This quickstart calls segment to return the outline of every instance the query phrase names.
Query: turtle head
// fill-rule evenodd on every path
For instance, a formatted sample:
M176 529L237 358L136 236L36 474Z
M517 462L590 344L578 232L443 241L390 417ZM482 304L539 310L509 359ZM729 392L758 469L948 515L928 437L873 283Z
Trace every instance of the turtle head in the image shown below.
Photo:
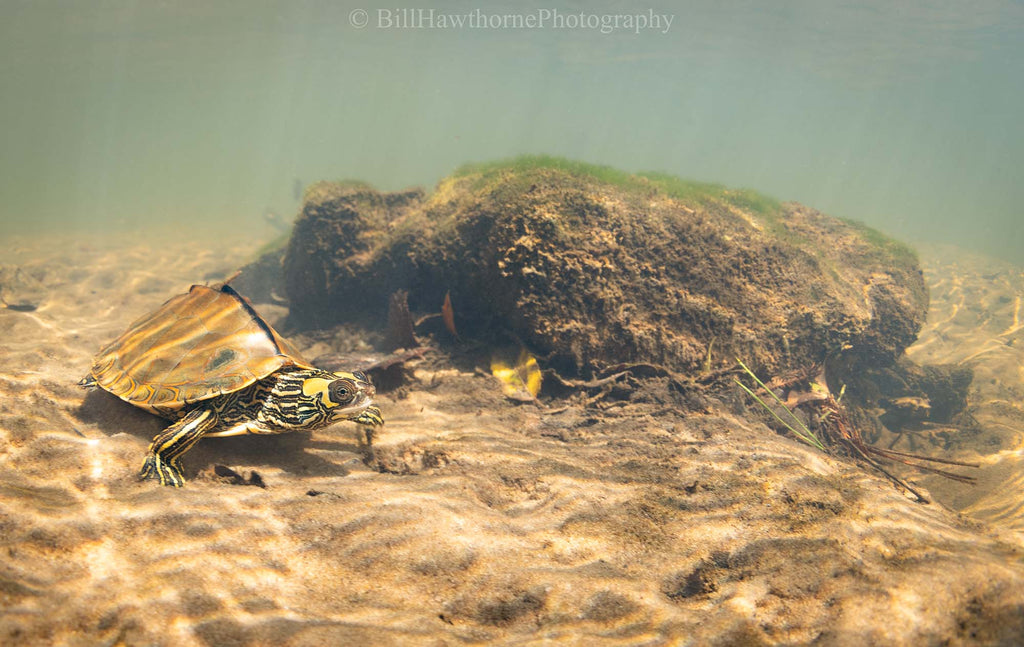
M301 390L303 396L310 399L321 413L326 413L329 422L359 418L372 404L375 390L368 377L361 371L352 372L320 372L303 380Z

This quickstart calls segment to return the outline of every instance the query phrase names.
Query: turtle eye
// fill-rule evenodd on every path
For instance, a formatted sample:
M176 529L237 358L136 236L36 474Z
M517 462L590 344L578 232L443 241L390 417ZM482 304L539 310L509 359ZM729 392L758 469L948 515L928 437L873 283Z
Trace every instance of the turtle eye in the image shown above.
M328 391L329 399L335 403L343 405L349 403L354 399L357 392L355 385L351 380L345 379L337 379L330 383Z

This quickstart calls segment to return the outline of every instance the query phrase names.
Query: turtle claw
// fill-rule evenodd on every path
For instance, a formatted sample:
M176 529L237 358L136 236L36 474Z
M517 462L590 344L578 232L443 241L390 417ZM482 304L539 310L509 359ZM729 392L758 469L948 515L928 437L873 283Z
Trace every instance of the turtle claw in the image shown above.
M139 476L140 480L157 480L162 485L176 487L181 487L185 484L182 469L179 461L173 459L170 461L165 461L155 454L150 454L146 459L143 466L140 471Z
M369 406L358 416L352 420L358 424L376 426L385 424L384 423L381 410L375 406Z

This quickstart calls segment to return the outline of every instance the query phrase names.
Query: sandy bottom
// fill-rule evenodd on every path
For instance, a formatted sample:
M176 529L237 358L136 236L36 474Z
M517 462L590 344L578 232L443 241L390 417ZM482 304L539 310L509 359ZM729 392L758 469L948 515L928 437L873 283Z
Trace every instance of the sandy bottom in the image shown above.
M388 422L369 449L351 423L311 434L203 440L185 459L188 487L176 490L134 480L149 441L164 423L100 392L89 396L75 386L96 350L134 319L195 282L220 278L248 259L258 241L183 241L175 236L127 235L119 239L9 240L1 244L0 284L7 302L37 302L36 312L0 311L0 644L269 645L544 643L632 645L689 644L1012 644L1024 636L1024 567L1021 563L1019 433L1020 359L1011 357L1020 300L977 299L974 292L961 266L929 265L935 311L914 359L951 361L954 347L977 370L977 417L993 447L961 450L988 456L982 484L970 490L943 489L940 499L968 510L973 520L938 504L920 505L854 464L823 455L723 411L688 416L653 404L603 408L573 401L559 414L505 400L494 378L432 358L420 365L415 383L378 400ZM964 298L950 322L975 308L992 346L976 338L973 352L941 322L943 280L955 282ZM266 488L236 484L216 473L217 465L260 476Z
M923 479L942 502L969 515L1014 530L1024 537L1024 309L1024 268L947 247L927 247L921 254L932 301L927 323L908 355L916 362L928 364L948 363L971 367L974 373L969 400L970 418L960 430L943 429L904 438L899 448L917 447L926 453L982 462L978 486L967 488L936 478Z

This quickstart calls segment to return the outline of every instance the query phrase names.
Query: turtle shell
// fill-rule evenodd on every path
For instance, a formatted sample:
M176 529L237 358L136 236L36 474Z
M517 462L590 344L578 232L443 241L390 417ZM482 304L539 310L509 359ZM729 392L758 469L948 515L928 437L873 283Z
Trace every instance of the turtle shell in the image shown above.
M188 293L172 298L156 311L136 321L118 338L99 352L94 361L91 374L99 386L130 403L159 414L172 413L191 403L240 390L286 366L313 367L256 312L249 302L227 285L216 288L193 284Z

